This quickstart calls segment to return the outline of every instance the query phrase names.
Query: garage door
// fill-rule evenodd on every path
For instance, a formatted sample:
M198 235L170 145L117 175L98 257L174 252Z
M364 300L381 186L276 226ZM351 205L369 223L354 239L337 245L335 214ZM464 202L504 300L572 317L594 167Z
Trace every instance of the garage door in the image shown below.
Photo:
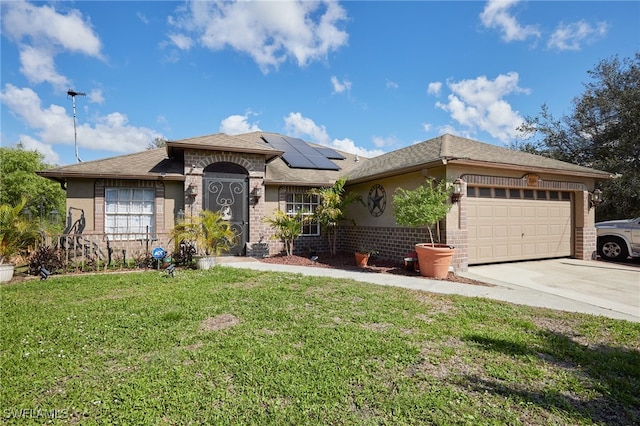
M474 264L559 257L571 256L572 216L570 192L538 190L468 187L468 232L469 264Z

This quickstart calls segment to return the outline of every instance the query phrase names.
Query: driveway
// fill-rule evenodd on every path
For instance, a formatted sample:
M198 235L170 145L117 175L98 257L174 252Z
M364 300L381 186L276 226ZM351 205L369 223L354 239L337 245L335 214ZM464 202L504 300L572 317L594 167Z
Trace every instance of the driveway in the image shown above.
M640 322L640 265L637 266L600 261L584 261L573 259L555 259L547 260L475 266L471 266L468 273L462 275L516 290L533 289L523 293L533 299L522 303L537 306L545 306L568 311L584 312L590 310L589 306L593 306L593 313L611 311L606 315Z

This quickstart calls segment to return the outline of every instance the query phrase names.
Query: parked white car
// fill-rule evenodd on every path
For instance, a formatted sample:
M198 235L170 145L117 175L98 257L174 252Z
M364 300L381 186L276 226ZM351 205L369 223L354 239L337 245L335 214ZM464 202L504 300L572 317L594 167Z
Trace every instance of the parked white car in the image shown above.
M626 260L629 256L634 257L640 257L640 217L636 218L623 220L615 220L596 223L595 226L597 230L597 243L598 253L602 259L619 261Z

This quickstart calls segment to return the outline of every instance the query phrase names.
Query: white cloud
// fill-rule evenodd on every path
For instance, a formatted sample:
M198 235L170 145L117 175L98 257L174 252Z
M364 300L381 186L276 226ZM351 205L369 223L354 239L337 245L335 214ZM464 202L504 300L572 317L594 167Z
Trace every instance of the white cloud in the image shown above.
M423 123L422 125L423 129L425 132L429 132L432 128L432 124L428 123Z
M348 138L343 139L335 139L332 143L331 147L349 153L358 155L365 158L371 158L382 155L385 151L378 149L370 150L360 147L356 146L355 142Z
M560 50L580 50L583 43L589 43L606 35L608 27L605 22L600 22L593 26L583 20L568 24L560 23L548 40L547 47Z
M2 13L3 35L17 43L20 54L21 71L30 82L34 84L48 82L60 89L68 86L69 80L56 70L54 59L56 55L62 51L69 51L82 54L100 59L104 59L101 52L102 45L100 40L91 27L90 22L84 19L81 13L74 9L65 14L57 13L54 7L45 5L39 7L24 1L3 2Z
M352 84L349 80L344 79L341 83L336 76L332 76L331 78L331 82L333 87L333 92L334 94L341 93L347 91L348 94L351 90Z
M399 87L399 86L396 82L389 80L387 80L386 83L386 88L389 89L398 89Z
M349 138L341 139L332 139L327 132L325 126L316 124L312 119L304 117L299 112L293 113L292 111L285 119L286 132L291 136L305 138L310 141L346 152L359 155L363 157L369 158L384 154L384 151L378 149L374 150L368 150L364 148L356 146L355 142Z
M19 139L22 144L26 150L31 151L37 151L44 155L44 162L47 164L59 164L60 158L51 145L40 142L28 135L20 135Z
M105 99L103 95L102 90L98 89L93 89L87 96L90 102L100 104L104 103Z
M69 85L69 81L66 77L59 74L55 69L54 58L50 51L25 45L21 45L19 53L20 61L21 65L20 70L30 83L37 84L47 82L51 83L54 87L63 88Z
M243 115L232 115L222 120L219 130L221 132L229 135L233 135L246 133L258 131L261 131L257 123L251 123L247 120L250 113Z
M30 138L29 143L33 146L40 144L46 152L45 146L49 146L52 151L55 145L74 145L73 117L69 115L64 107L52 104L48 107L44 108L38 95L30 88L20 88L7 83L0 94L0 101L6 105L14 116L23 121L27 126L35 131L37 138L20 135L21 140L25 141ZM129 125L127 116L119 112L115 112L104 116L96 117L94 127L87 123L77 125L77 138L79 147L92 150L103 150L120 153L126 153L144 150L147 145L157 137L163 136L151 129Z
M150 21L149 20L146 15L141 12L136 12L136 15L141 22L146 25L148 25Z
M452 92L448 97L446 103L437 102L436 106L449 113L454 121L465 128L462 132L473 133L478 130L487 132L492 136L504 142L508 142L517 135L516 128L524 121L517 111L513 111L510 104L503 99L508 95L522 93L529 93L528 89L518 87L519 74L512 72L500 75L494 80L490 80L485 76L480 76L473 80L464 80L457 82L448 82L447 86Z
M528 25L522 26L510 12L513 6L520 2L520 0L489 0L480 16L482 23L488 28L493 28L498 29L501 33L502 39L507 42L516 41L523 41L530 37L539 37L541 32L534 26Z
M427 93L432 95L439 96L442 88L442 83L440 82L432 82L428 84Z
M386 137L377 136L373 138L373 142L376 147L381 148L395 145L397 143L397 139L396 138L392 136Z
M264 73L276 68L289 58L295 59L299 66L305 66L313 61L326 59L329 52L336 50L347 43L348 34L339 27L347 19L346 12L337 2L324 0L316 2L298 0L282 2L252 1L253 2L215 0L210 2L190 1L176 9L176 13L168 21L179 33L175 32L169 37L178 48L185 50L192 46L184 40L196 39L201 45L212 50L219 50L229 47L235 50L250 55ZM180 33L184 38L175 38Z
M193 40L189 36L182 34L170 34L168 36L172 43L180 49L183 50L189 50L193 45Z

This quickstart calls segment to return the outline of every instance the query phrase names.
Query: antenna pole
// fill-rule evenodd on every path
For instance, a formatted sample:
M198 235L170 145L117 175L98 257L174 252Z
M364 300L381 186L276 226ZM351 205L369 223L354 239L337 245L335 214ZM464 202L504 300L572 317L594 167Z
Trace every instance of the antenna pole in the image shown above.
M77 92L71 89L69 89L67 93L72 99L73 116L74 132L75 155L78 163L82 161L79 157L78 150L77 139L76 116L76 109L75 96L86 96L86 93L81 92Z

